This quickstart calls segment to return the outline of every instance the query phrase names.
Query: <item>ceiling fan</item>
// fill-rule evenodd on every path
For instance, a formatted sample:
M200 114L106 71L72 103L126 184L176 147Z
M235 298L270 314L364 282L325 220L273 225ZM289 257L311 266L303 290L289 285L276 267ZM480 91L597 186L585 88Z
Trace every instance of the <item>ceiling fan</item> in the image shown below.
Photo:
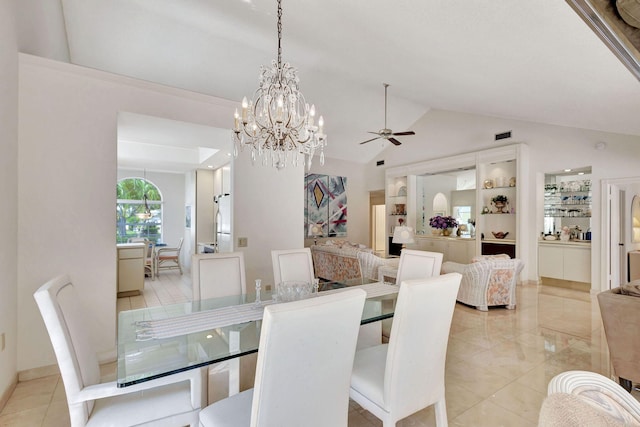
M388 140L393 144L397 146L402 143L393 137L396 136L415 135L414 131L397 132L395 133L390 129L387 128L387 89L390 84L383 83L385 90L385 119L384 128L377 132L367 132L378 135L377 137L362 142L359 144L363 144L382 138Z

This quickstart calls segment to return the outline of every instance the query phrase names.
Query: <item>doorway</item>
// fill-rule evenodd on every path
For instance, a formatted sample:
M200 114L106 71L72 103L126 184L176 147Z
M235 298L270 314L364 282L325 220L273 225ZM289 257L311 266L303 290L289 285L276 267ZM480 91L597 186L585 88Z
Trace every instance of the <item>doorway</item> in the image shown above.
M370 246L377 255L384 256L387 235L385 232L386 210L385 199L385 194L384 190L370 191Z
M633 233L632 215L633 201L634 197L640 194L640 176L634 178L603 180L602 185L602 204L605 208L601 226L603 236L602 255L601 287L598 291L614 288L629 281L629 254L640 250L640 242L636 242Z

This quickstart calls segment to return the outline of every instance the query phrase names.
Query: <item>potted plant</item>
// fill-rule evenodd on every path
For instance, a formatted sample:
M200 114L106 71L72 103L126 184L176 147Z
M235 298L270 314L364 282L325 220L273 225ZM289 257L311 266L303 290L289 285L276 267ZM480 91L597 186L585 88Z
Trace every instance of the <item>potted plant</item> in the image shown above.
M504 213L503 210L508 202L508 200L507 196L503 195L496 195L491 199L492 203L498 209L498 213Z
M456 219L450 216L442 216L438 215L433 217L429 219L429 225L434 228L441 230L442 234L446 236L450 235L453 228L457 227L458 223Z

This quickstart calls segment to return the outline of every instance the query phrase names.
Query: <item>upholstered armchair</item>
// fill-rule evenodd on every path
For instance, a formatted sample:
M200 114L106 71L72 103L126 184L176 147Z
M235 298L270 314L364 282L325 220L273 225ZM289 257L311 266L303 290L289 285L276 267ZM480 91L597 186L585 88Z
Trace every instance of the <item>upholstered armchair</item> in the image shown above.
M599 293L597 296L612 364L616 375L619 379L620 384L629 392L632 388L632 382L640 382L640 365L638 361L640 357L640 336L638 332L638 325L640 321L640 292L639 294L640 282L635 281L626 285Z
M461 264L453 262L445 262L442 266L442 273L458 272L463 276L458 294L457 301L477 308L482 311L487 311L489 306L505 306L509 309L516 309L516 286L519 275L524 266L521 260L504 257L475 257L476 262L468 264Z

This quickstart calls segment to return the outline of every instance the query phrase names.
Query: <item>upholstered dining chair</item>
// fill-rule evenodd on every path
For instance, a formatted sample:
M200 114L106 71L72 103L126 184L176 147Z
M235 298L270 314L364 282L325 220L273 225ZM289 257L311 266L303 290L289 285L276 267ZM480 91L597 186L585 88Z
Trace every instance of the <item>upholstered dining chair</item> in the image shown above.
M165 247L159 248L156 252L156 260L155 265L156 271L156 275L158 274L160 269L173 269L177 268L182 275L182 267L180 259L180 255L183 242L184 238L181 238L177 247Z
M443 253L415 250L403 249L401 253L396 280L396 283L399 284L403 281L430 277L440 275L443 258Z
M349 396L349 380L353 363L357 336L366 294L362 289L352 289L347 291L286 303L275 304L265 307L261 330L254 388L208 406L200 412L200 422L202 427L235 426L264 426L347 427Z
M301 281L313 283L314 277L314 272L311 252L309 248L300 248L302 249L275 250L271 251L274 276L274 286L284 281Z
M196 254L192 255L192 263L191 267L193 300L197 301L203 299L247 294L244 257L244 252L230 252L228 253L218 253ZM238 357L230 360L210 365L203 369L207 386L207 402L211 403L222 398L239 392L240 376L240 361Z
M78 300L74 287L68 276L58 276L40 287L34 294L35 298L51 340L65 388L71 424L72 427L114 425L137 425L172 426L197 425L199 411L201 407L201 375L199 370L192 370L118 389L116 382L100 383L100 369L96 354L91 346L85 325L87 317L83 312L83 306Z
M363 349L356 352L351 379L350 397L383 422L383 427L395 426L396 422L422 409L435 404L436 424L441 427L447 425L445 397L445 362L449 332L461 276L458 272L438 276L401 282L392 327L389 343Z

